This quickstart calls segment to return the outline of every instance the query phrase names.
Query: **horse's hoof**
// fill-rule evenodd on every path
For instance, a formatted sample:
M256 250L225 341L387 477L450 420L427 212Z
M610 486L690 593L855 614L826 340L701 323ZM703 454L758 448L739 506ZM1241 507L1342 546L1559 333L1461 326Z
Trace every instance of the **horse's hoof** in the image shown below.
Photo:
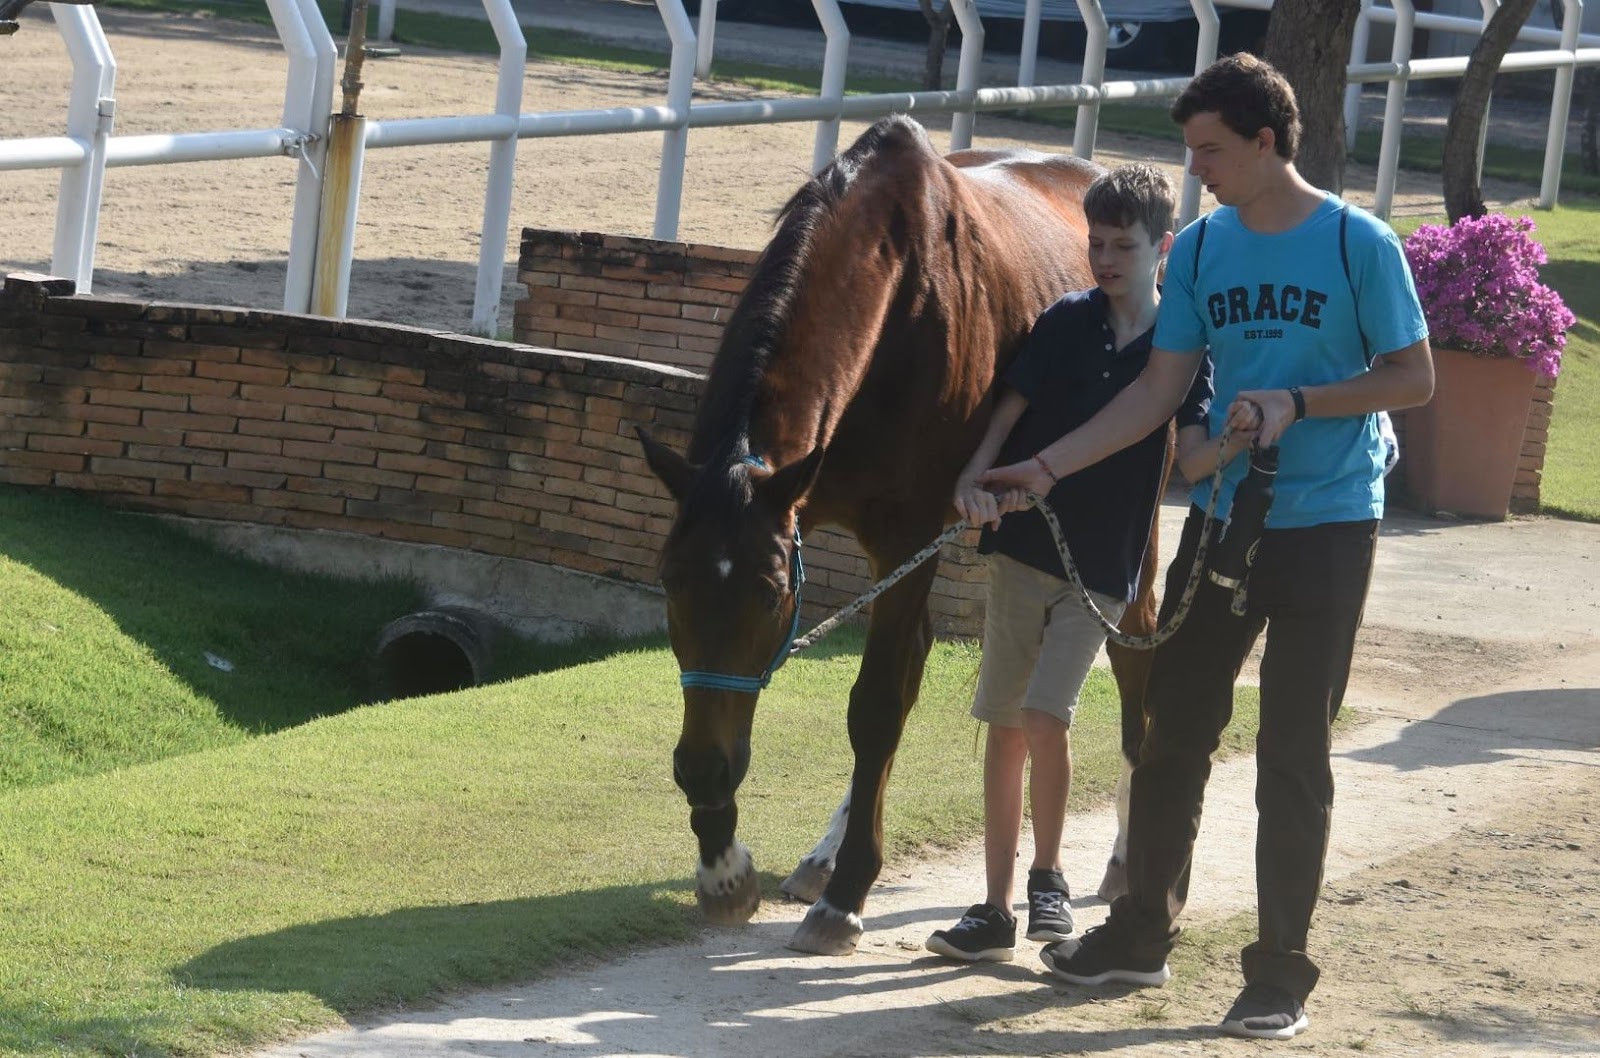
M1128 892L1126 864L1113 856L1108 863L1097 894L1104 902L1111 903Z
M863 924L858 914L839 910L823 900L813 904L787 944L790 949L818 955L853 955L863 932Z
M794 870L780 885L780 891L792 900L808 904L814 904L821 899L822 894L833 873L833 865L827 862L808 857L801 860Z
M697 870L697 896L699 905L708 922L714 925L738 925L747 922L760 904L760 884L748 849L738 842L708 867L702 863Z

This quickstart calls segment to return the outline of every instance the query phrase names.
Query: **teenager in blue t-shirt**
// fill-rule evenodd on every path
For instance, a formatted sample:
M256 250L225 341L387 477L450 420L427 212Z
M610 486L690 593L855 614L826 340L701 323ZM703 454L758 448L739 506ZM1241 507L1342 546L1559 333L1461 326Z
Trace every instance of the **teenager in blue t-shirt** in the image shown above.
M1423 404L1432 395L1433 375L1425 324L1399 243L1387 226L1305 182L1293 165L1300 125L1292 90L1279 72L1254 56L1221 59L1194 79L1171 109L1192 153L1191 166L1222 207L1184 230L1175 240L1148 367L1103 413L1040 451L1039 457L992 471L979 482L1002 493L1047 487L1050 476L1070 474L1141 437L1178 407L1208 345L1216 373L1208 433L1215 439L1226 429L1281 448L1275 493L1249 582L1246 613L1234 615L1226 592L1202 588L1179 632L1156 649L1146 695L1147 733L1132 777L1128 860L1129 892L1114 903L1105 927L1045 948L1041 956L1056 976L1078 984L1162 984L1184 904L1210 758L1231 715L1234 678L1258 635L1267 632L1260 677L1257 868L1259 935L1242 953L1246 986L1221 1024L1225 1033L1285 1039L1307 1027L1304 1004L1319 976L1305 946L1321 883L1332 806L1331 723L1341 703L1371 571L1382 501L1383 448L1374 413ZM1200 511L1194 508L1168 576L1164 610L1169 610L1186 579L1198 538ZM1225 515L1247 460L1229 462L1218 510Z

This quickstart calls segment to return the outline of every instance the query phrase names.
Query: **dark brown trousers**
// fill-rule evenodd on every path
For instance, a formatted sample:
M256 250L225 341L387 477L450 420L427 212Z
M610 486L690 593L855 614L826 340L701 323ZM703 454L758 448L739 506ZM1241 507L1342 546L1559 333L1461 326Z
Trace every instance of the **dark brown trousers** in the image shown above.
M1193 853L1212 758L1232 713L1234 680L1258 636L1267 631L1260 676L1260 727L1257 743L1257 832L1258 939L1241 953L1245 981L1277 985L1303 1000L1315 986L1320 971L1306 953L1308 931L1321 886L1332 809L1331 725L1341 705L1372 568L1378 523L1373 520L1265 532L1249 580L1245 616L1231 613L1232 594L1204 580L1181 630L1156 649L1145 700L1148 728L1132 778L1128 860L1130 893L1114 903L1109 924L1139 951L1166 953L1177 937L1175 922L1186 903ZM1168 572L1162 617L1176 604L1192 563L1203 515L1191 508L1177 554Z

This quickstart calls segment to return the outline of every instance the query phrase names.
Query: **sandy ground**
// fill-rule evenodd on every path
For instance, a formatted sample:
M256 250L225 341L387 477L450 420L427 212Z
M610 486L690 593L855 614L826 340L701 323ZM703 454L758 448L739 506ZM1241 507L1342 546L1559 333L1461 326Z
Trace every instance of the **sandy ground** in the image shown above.
M96 291L160 299L281 308L295 165L287 158L113 169L107 177L96 263ZM351 316L452 328L466 327L470 313L486 176L487 144L369 151L366 163L350 301ZM287 62L269 29L168 15L145 16L107 10L101 14L118 64L116 133L129 135L277 126ZM653 227L661 136L655 133L522 141L508 247L514 259L523 226L579 229L649 236ZM815 126L800 124L692 131L679 237L687 241L755 248L765 245L774 213L807 175ZM482 113L492 110L495 71L489 58L430 54L409 46L401 57L368 63L361 109L371 118L390 118ZM47 17L29 13L20 32L0 43L0 137L59 135L65 120L69 67L63 46ZM0 173L0 271L49 270L58 176L51 170ZM523 109L572 109L661 103L666 79L535 63L530 65ZM1070 133L980 114L974 144L1070 152ZM1181 142L1100 134L1096 157L1109 164L1132 160L1158 161L1180 178ZM1437 178L1403 173L1396 213L1442 213ZM1359 165L1349 173L1349 199L1370 206L1375 172ZM1491 183L1485 193L1497 205L1529 196L1531 189ZM511 303L523 293L508 266L501 319L508 328ZM707 99L743 99L753 92L717 86L700 93ZM934 116L929 122L936 145L948 144L948 123ZM839 134L842 147L866 126L847 122Z
M1600 868L1600 756L1600 527L1539 520L1466 526L1401 517L1389 520L1349 703L1366 718L1342 739L1335 759L1340 792L1326 897L1313 943L1328 972L1312 1006L1314 1030L1288 1046L1330 1052L1484 1056L1600 1053ZM502 1055L879 1055L1241 1052L1249 1045L1215 1040L1211 1028L1238 986L1231 959L1252 902L1252 765L1241 760L1219 767L1212 784L1179 980L1162 992L1079 991L1051 983L1025 943L1015 965L959 969L925 956L920 942L978 896L982 864L974 849L889 866L868 907L868 938L853 959L794 958L781 947L802 909L768 904L749 928L707 932L696 944L641 953L530 984L470 995L283 1046L270 1055L445 1054ZM114 170L108 180L96 289L145 297L266 307L280 305L293 164L270 160ZM487 146L374 152L369 156L351 314L414 323L459 327L469 314ZM285 69L280 48L260 30L185 18L103 13L118 61L118 132L145 133L276 125ZM522 225L648 234L652 223L658 135L523 143L512 240ZM750 248L763 244L772 212L804 177L813 135L809 125L693 132L681 238ZM494 78L489 62L408 50L402 58L369 65L364 110L379 118L488 110ZM55 134L64 118L67 64L49 22L31 14L20 35L1 41L0 136ZM41 268L49 261L56 177L43 172L0 175L0 269ZM567 109L660 101L664 80L534 65L526 106ZM1067 870L1076 892L1092 893L1114 827L1103 808L1073 816ZM1064 149L1070 144L1048 129L980 116L977 143ZM1103 160L1153 159L1178 169L1178 143L1101 135ZM1409 213L1440 211L1433 179L1406 176L1399 208ZM1356 168L1350 199L1367 204L1373 173ZM1080 898L1079 922L1094 925L1104 907ZM1502 204L1528 192L1492 184L1486 192Z

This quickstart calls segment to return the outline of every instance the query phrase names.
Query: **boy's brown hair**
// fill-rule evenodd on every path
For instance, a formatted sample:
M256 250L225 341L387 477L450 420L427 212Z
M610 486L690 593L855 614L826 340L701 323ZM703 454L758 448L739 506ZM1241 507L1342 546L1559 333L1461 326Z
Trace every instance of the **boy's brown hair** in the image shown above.
M1133 163L1116 168L1096 179L1084 194L1084 211L1090 223L1130 229L1135 222L1142 224L1151 243L1156 243L1173 227L1176 205L1176 196L1172 183L1161 169L1146 163Z
M1219 60L1196 76L1173 103L1169 115L1181 126L1198 113L1215 112L1226 127L1243 138L1254 139L1264 127L1274 132L1276 154L1291 162L1296 155L1301 131L1300 116L1292 87L1280 71L1266 61L1247 53L1239 53Z

